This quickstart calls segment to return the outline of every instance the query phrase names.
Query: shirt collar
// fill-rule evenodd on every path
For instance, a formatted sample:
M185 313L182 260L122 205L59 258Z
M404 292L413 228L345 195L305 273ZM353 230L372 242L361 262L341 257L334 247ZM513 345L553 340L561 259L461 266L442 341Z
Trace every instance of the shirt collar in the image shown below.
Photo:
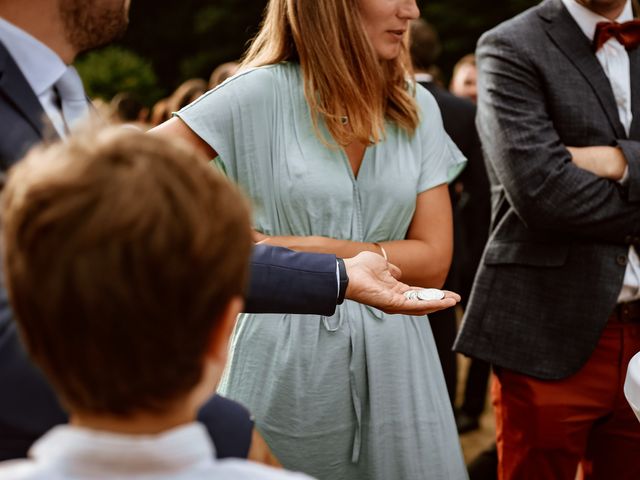
M608 22L612 20L597 14L580 4L575 0L562 0L562 2L585 35L591 40L593 40L595 33L597 23L605 21ZM627 0L626 4L621 14L614 20L620 23L633 20L633 12L631 2L631 0Z
M62 75L67 67L59 56L47 46L25 31L0 17L0 40L5 46L23 74L34 92L38 96L49 90Z
M193 422L156 435L127 435L95 430L68 425L56 426L34 444L29 453L30 457L37 463L54 463L61 466L66 470L88 474L92 472L101 473L109 472L114 476L127 474L131 475L156 472L165 473L199 465L211 465L215 460L215 449L204 426L198 423Z
M416 82L428 83L433 82L433 77L431 74L427 73L415 73L414 77Z

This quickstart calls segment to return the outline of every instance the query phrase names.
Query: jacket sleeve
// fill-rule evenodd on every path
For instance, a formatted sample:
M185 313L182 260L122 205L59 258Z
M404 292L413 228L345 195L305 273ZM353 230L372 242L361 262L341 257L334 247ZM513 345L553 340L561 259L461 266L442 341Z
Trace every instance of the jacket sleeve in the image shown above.
M516 41L495 32L489 32L480 39L477 52L479 71L479 99L477 123L485 154L506 194L507 199L527 227L561 232L594 240L617 244L628 244L640 229L640 203L633 202L639 198L632 187L627 191L616 182L599 177L575 166L547 111L547 103L555 100L544 95L546 87L536 67ZM631 185L637 182L639 173L637 143L620 142L629 163Z
M335 255L299 252L295 252L284 248L265 245L256 245L251 261L250 280L246 302L245 311L251 313L285 313L314 314L330 316L335 312L338 294L338 283L336 273L336 259Z
M245 407L238 403L216 394L203 405L198 413L198 421L205 426L215 446L216 458L247 458L250 450L254 423L250 413Z
M635 202L640 202L640 141L628 139L619 139L616 143L621 149L628 163L629 170L628 185L628 200Z

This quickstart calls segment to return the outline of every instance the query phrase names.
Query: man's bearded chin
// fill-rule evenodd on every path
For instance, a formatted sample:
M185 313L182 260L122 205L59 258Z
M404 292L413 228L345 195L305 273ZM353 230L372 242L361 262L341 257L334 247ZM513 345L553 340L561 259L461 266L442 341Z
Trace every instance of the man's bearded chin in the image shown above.
M125 0L118 1L114 0L97 0L93 1L79 0L59 0L59 7L60 15L68 42L73 47L77 54L103 46L123 36L128 26L128 14Z

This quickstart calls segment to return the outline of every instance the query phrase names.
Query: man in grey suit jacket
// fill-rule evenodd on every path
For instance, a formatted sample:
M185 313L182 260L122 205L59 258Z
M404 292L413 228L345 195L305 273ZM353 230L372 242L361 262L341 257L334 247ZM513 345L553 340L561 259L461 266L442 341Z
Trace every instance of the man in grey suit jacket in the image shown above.
M640 244L640 50L630 43L626 48L614 35L598 51L591 46L598 21L633 19L630 0L548 0L486 33L478 43L479 87L478 124L492 190L492 230L454 349L497 366L493 392L496 409L501 478L575 478L578 463L595 478L640 478L640 428L622 394L622 381L630 357L640 349L640 264L636 250Z

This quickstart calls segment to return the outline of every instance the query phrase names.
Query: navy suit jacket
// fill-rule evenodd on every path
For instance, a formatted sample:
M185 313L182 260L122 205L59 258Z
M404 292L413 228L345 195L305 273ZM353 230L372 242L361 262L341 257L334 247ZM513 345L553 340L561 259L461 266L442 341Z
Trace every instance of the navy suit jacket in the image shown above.
M25 456L30 444L54 425L66 422L67 417L43 375L31 362L21 344L4 287L0 281L0 460ZM332 315L335 310L338 293L335 256L292 252L286 249L267 246L257 246L252 258L251 275L246 310L250 312L264 312L309 313ZM30 147L45 139L45 132L49 130L45 114L38 100L14 61L0 41L0 168L3 172L20 159ZM248 455L253 425L249 413L242 406L216 395L202 409L199 417L211 433L219 457L230 456L242 457Z
M32 90L19 68L2 43L0 41L0 171L4 172L24 155L30 147L45 139L45 132L54 132L47 120L45 113L37 97Z

